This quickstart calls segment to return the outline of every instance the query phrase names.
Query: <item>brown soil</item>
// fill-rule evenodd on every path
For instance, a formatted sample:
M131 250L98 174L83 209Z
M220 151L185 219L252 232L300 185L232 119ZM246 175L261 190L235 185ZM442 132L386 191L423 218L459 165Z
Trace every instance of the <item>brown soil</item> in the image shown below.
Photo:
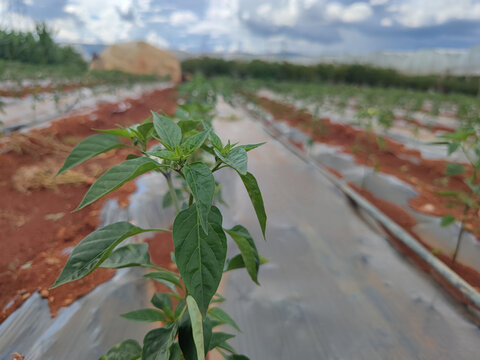
M433 126L426 125L415 119L411 118L398 118L395 120L402 120L406 122L414 124L416 127L425 129L430 131L431 132L437 132L439 131L453 133L455 130L449 127L448 127L441 125L431 125Z
M350 186L374 205L396 223L404 229L430 252L434 252L435 249L422 241L412 229L418 223L415 219L403 209L396 205L375 196L366 190L349 183ZM460 301L475 307L475 305L453 286L412 250L398 239L385 228L384 229L389 235L390 240L397 250L410 259L419 267L424 271L431 274L444 288ZM458 274L473 287L480 291L480 273L473 269L456 262L452 264L451 255L435 253L436 257Z
M67 117L54 122L46 128L31 131L27 134L12 134L0 146L0 196L2 203L0 214L0 298L0 323L35 291L39 291L42 296L48 299L53 316L59 308L67 305L112 277L115 271L102 269L81 280L52 290L48 290L60 272L68 256L68 250L99 225L98 215L105 201L110 198L116 198L121 206L127 206L129 195L136 190L134 183L130 183L103 199L78 212L71 212L80 202L92 182L108 168L124 160L129 150L119 149L97 157L54 180L53 176L62 164L66 156L76 143L93 133L92 128L111 128L118 124L125 125L136 123L148 117L151 109L172 113L176 105L176 92L170 89L155 91L145 94L139 99L126 99L131 106L127 111L118 112L118 104L103 104L93 113ZM151 242L154 244L152 257L162 266L170 266L170 248L163 242ZM168 253L168 259L161 254Z
M90 87L100 85L103 83L101 82L81 82L77 83L71 83L59 85L54 85L42 86L38 85L30 86L24 86L16 88L4 89L0 89L0 96L5 97L12 97L23 98L29 95L35 94L48 93L59 91L66 92L70 91L84 87Z

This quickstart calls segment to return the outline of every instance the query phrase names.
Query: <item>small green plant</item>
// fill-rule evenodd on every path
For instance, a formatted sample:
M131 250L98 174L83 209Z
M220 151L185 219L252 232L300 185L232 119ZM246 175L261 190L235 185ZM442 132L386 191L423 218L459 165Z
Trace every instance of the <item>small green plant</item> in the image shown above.
M320 115L320 105L317 104L314 109L314 111L312 115L312 130L314 135L318 134L322 137L325 137L328 133L328 129L325 123L325 118L322 118L318 115Z
M480 145L477 133L474 128L461 128L453 133L440 136L441 141L433 143L438 144L447 145L448 156L457 151L462 151L472 168L472 175L463 175L466 171L465 167L461 164L457 163L449 163L444 173L450 177L462 175L462 180L465 184L468 191L456 190L441 191L439 194L449 198L449 202L450 206L462 206L462 215L456 217L450 214L443 216L441 220L441 226L447 226L451 225L457 221L460 222L460 230L457 237L455 249L452 255L452 265L454 264L458 255L460 248L463 234L467 231L475 232L475 230L467 225L472 221L476 219L480 210L480 186L478 183L478 173L480 169Z
M160 322L164 325L147 333L141 346L137 341L129 339L111 348L100 360L120 359L165 360L183 359L190 360L203 360L210 350L217 349L226 359L246 360L245 356L236 354L228 342L234 335L213 330L219 325L226 324L239 331L233 319L218 307L210 306L225 300L216 292L223 273L234 269L245 268L253 281L258 284L258 269L266 260L259 255L254 240L247 229L240 224L228 229L223 228L221 210L214 204L221 202L220 185L215 181L214 174L228 166L237 172L245 186L252 203L264 238L267 218L261 193L255 178L247 169L248 152L263 144L241 145L222 142L215 132L210 121L211 94L207 91L208 104L197 104L190 101L179 109L178 122L171 117L153 112L151 116L140 124L126 128L103 130L79 143L67 158L59 174L95 156L116 148L128 147L135 151L123 162L106 171L90 188L76 210L81 209L143 174L152 171L162 174L168 183L169 191L162 201L164 206L174 205L176 213L172 229L142 229L128 222L117 222L96 230L81 241L74 249L53 287L83 278L99 267L116 268L138 266L154 270L146 274L145 278L160 282L170 288L169 292L155 294L151 300L153 308L136 310L122 315L126 319L137 321ZM137 234L154 231L172 232L174 248L173 259L180 274L152 265L148 253L148 245L144 243L119 246L124 240ZM227 234L238 247L238 254L227 260ZM118 138L124 138L132 144L127 145ZM155 139L157 144L150 146Z
M361 108L357 111L355 115L358 120L356 124L364 127L368 135L374 136L379 149L384 151L386 148L386 143L383 135L379 134L375 132L375 125L380 128L383 133L384 133L390 129L394 123L395 117L394 113L389 109L378 108L374 107L369 107L367 108Z

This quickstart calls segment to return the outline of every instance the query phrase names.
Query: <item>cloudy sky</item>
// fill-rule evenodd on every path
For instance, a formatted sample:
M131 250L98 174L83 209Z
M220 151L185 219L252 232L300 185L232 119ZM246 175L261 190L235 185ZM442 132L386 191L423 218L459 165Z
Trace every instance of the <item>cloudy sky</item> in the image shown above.
M265 0L89 0L0 0L0 21L2 26L27 29L36 21L45 21L54 28L59 41L77 43L107 43L144 39L160 47L196 52L200 51L266 53L286 51L308 55L352 53L365 53L381 50L414 50L428 48L464 49L480 44L480 0Z

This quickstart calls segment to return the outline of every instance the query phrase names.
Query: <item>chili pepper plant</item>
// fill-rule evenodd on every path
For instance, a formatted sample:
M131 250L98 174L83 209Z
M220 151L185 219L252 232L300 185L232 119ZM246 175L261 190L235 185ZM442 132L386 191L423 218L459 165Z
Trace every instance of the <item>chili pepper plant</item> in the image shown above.
M150 271L143 276L166 285L170 292L156 292L151 300L152 307L122 314L125 319L150 322L160 325L146 334L142 345L131 338L116 345L102 356L101 360L121 359L164 360L203 360L209 351L216 349L227 359L245 360L246 356L237 354L227 341L235 335L215 330L217 326L226 324L238 331L238 327L232 318L215 304L224 300L217 292L223 273L234 269L245 268L253 281L258 284L259 266L266 261L259 255L254 240L247 229L239 224L227 229L223 227L221 210L215 205L220 193L214 174L225 168L234 169L243 182L250 198L264 238L267 218L261 193L255 177L247 170L248 152L263 144L240 145L222 141L212 128L213 89L204 87L194 95L201 95L208 103L194 103L190 95L174 117L154 112L142 123L125 128L102 130L78 144L68 156L59 174L64 172L98 155L117 148L129 148L133 150L126 160L106 171L90 188L76 210L81 210L106 195L147 172L155 172L164 176L170 190L162 201L165 206L172 204L177 212L171 229L144 229L124 221L107 225L92 232L75 247L52 288L83 278L100 267L107 268L142 267ZM124 240L141 233L157 231L172 233L174 249L172 258L178 269L178 273L151 264L147 243L135 243L121 246ZM238 248L238 254L227 260L227 235Z

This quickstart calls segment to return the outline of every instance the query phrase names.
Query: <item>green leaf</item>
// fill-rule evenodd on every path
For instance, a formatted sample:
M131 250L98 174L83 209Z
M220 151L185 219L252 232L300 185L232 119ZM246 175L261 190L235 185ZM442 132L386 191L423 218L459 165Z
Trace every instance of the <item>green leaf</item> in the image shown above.
M197 131L201 130L202 126L202 125L201 121L195 120L180 120L177 124L181 129L182 133L184 136L192 131Z
M153 280L160 281L163 283L164 281L169 282L181 288L182 288L182 284L181 284L179 276L175 273L166 270L162 271L158 271L149 273L143 276L146 278L152 279Z
M267 216L265 211L263 199L257 182L255 178L250 172L245 175L241 175L241 178L245 186L252 203L260 225L264 239L266 239L265 236Z
M151 262L148 249L148 243L140 243L138 244L130 244L126 245L114 250L106 260L102 263L100 267L105 268L120 268L138 266L150 267L152 265Z
M90 188L80 204L75 211L79 210L117 189L127 182L147 172L159 167L159 164L155 162L155 161L145 157L138 158L127 160L113 167L100 176L94 184Z
M186 313L181 324L179 331L179 344L182 350L185 360L198 360L197 353L196 345L193 338L193 332L191 324L190 316ZM208 317L203 322L204 355L206 355L208 351L213 329L212 322Z
M231 346L225 341L221 343L220 343L216 346L218 350L219 349L220 349L228 351L231 353L235 353L235 349Z
M243 258L241 254L239 254L228 260L225 266L224 272L225 272L242 268L246 268ZM269 260L261 256L259 256L260 261L260 265L262 265L266 263L268 263Z
M192 206L187 209L180 212L175 219L173 226L173 238L175 250L175 259L181 275L184 281L188 293L193 296L200 308L202 313L205 314L209 304L217 289L221 279L226 256L227 243L225 234L222 227L222 217L219 210L213 206L210 211L208 219L208 224L209 230L208 235L203 231L198 221L196 206Z
M175 309L174 314L174 318L177 319L179 318L182 313L182 312L185 307L185 300L182 298L178 303Z
M64 268L52 287L54 288L66 283L79 279L89 274L107 259L117 245L125 239L134 235L153 230L150 229L146 230L135 226L127 222L117 222L96 230L83 239L74 249L68 259Z
M223 150L223 145L221 139L215 134L213 130L209 132L209 139L213 147L218 150L221 151Z
M446 215L441 218L441 223L440 223L442 227L446 227L452 224L456 221L456 218L454 216L450 215Z
M464 172L465 170L464 166L458 163L448 163L447 166L445 173L447 175L453 176L458 175Z
M116 136L125 138L130 139L134 137L134 135L128 128L118 127L120 128L108 129L92 129L95 130L95 131Z
M129 154L126 156L126 160L129 160L141 157L140 155L133 154Z
M260 262L258 252L253 239L247 229L240 225L237 225L231 229L225 231L230 235L237 245L239 249L248 273L254 282L258 284L258 273Z
M144 122L136 127L137 132L142 136L145 141L147 141L153 138L155 132L154 125L152 122Z
M132 321L144 322L148 322L165 321L165 317L162 312L159 311L155 309L146 308L148 309L141 309L122 314L120 316Z
M172 326L153 330L147 333L144 339L142 355L142 360L170 360L171 351L176 351L172 346L178 331L178 326L175 324Z
M227 360L250 360L247 356L236 354L231 354L233 355L229 355L226 359Z
M239 145L238 147L244 148L247 152L252 150L265 144L266 144L266 142L262 142L262 143L253 144Z
M192 194L195 200L195 204L200 223L204 231L208 234L208 228L207 224L209 211L212 205L215 189L215 181L211 171L204 163L198 162L190 164L186 164L183 169L183 173L185 176L186 181L192 192Z
M216 332L212 334L211 342L210 340L209 350L211 350L217 347L221 347L227 341L232 338L236 336L231 334L220 332Z
M224 156L220 151L215 148L214 150L217 156L226 164L239 172L244 177L247 173L247 167L248 157L245 149L241 147L237 147L232 149L229 153Z
M197 360L205 360L205 351L203 329L203 322L202 315L198 306L194 298L189 294L186 299L187 307L190 316L193 338L195 344L197 356Z
M119 147L125 147L125 145L120 142L117 137L109 134L97 134L89 137L78 144L67 157L62 167L57 174L58 175L85 161L90 159L98 155Z
M153 152L149 152L148 155L159 157L159 158L171 161L176 161L180 160L180 156L175 153L175 152L168 150L162 149L164 150L158 150Z
M165 293L158 292L153 295L151 299L151 303L156 307L164 311L167 316L171 318L173 318L172 302L170 297L169 295Z
M220 308L216 307L213 307L208 310L208 314L214 318L220 320L223 324L227 324L231 326L240 332L241 331L240 329L234 320L224 311Z
M182 358L182 352L178 342L176 342L171 346L170 351L170 355L169 360L181 360Z
M202 146L205 141L207 137L209 132L205 131L198 134L189 137L184 140L181 146L181 148L183 151L185 155L189 155Z
M104 355L99 358L99 360L135 360L140 358L142 351L141 347L137 341L132 339L128 339L114 346L109 350Z
M221 294L217 293L216 293L213 298L211 302L214 303L221 303L225 301L226 301L225 296L224 298Z
M158 135L162 140L168 149L174 152L176 148L180 143L182 137L182 133L180 127L169 117L152 112L153 118L153 123L156 131Z
M468 186L475 194L479 195L480 193L480 184L474 184L471 179L469 179L465 180L465 182ZM464 192L460 192L459 193L464 195L462 196L469 196Z
M451 155L452 154L460 147L460 143L448 143L448 152L447 150L448 155Z

